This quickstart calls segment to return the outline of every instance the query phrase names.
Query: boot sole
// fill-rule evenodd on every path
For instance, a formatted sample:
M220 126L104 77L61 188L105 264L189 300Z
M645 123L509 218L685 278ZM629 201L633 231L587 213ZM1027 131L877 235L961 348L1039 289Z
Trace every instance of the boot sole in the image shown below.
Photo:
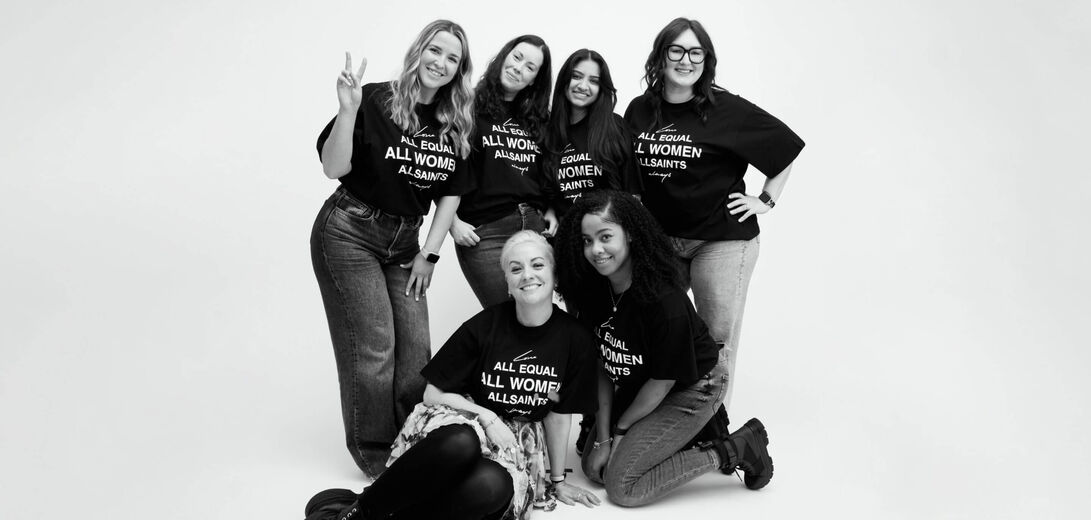
M345 506L350 505L357 499L357 494L347 489L327 489L316 494L309 500L305 507L305 516L309 516L320 508L327 505L336 504Z

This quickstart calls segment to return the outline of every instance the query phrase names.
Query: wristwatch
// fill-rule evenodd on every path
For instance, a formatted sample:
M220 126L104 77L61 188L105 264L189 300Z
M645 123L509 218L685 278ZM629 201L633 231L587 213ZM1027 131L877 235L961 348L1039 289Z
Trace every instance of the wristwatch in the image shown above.
M426 261L432 264L436 264L440 259L440 255L436 253L431 252L421 249L420 252L424 257Z
M767 192L763 191L759 196L759 200L770 208L775 207L775 202L772 198Z

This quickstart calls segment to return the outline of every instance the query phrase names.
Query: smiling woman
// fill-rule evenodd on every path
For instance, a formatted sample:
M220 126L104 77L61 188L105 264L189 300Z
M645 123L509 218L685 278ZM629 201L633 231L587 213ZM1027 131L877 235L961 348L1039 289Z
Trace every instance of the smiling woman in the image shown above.
M597 505L601 500L591 492L565 482L566 446L570 430L570 413L591 413L596 406L593 336L572 317L553 306L554 274L553 250L538 232L519 231L503 244L500 263L493 265L492 275L499 279L499 266L512 300L485 309L463 324L447 341L422 372L428 383L423 402L407 420L394 446L391 467L360 495L347 490L328 490L316 495L306 509L308 520L339 518L353 512L364 518L404 518L493 519L508 515L523 519L533 507L551 508L557 499L566 504Z
M422 397L425 384L419 373L430 353L426 294L438 252L461 196L471 185L464 166L469 147L471 93L468 79L471 69L467 39L460 25L440 19L425 27L405 55L403 71L394 82L362 84L366 60L354 71L350 54L337 80L338 113L320 134L317 145L325 174L341 184L323 206L314 223L311 236L312 264L322 295L337 365L346 444L355 462L370 478L379 475L385 467L397 429ZM435 214L423 248L419 244L419 229L432 201L437 201Z
M549 48L541 38L533 35L523 35L510 40L493 59L475 90L475 127L468 169L477 186L463 197L450 231L455 242L458 261L467 281L483 308L504 301L507 297L502 281L493 275L505 241L519 230L531 230L550 234L555 231L556 220L546 203L541 165L541 144L548 115L548 106L551 81L551 58Z

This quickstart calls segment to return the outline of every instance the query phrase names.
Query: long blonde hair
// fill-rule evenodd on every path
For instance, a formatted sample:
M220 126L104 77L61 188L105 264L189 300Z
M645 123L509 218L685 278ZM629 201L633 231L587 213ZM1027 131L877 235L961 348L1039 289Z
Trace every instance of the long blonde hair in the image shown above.
M473 92L470 80L472 67L466 34L458 24L448 20L437 20L427 25L420 33L405 55L403 69L399 77L392 81L392 94L387 103L387 108L395 124L405 132L414 133L420 129L420 123L414 109L421 89L418 73L421 56L427 46L438 33L447 32L453 35L460 41L462 48L462 58L459 62L456 77L436 93L436 116L441 125L439 133L441 140L450 144L461 157L466 158L470 150L470 135L473 129Z

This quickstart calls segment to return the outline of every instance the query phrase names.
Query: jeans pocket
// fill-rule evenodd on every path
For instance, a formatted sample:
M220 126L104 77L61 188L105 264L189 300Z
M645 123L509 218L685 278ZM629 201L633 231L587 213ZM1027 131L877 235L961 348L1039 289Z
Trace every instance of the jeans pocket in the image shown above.
M369 222L375 220L379 214L378 210L369 205L358 203L354 203L343 198L334 205L334 211L340 215L350 220L356 221Z

